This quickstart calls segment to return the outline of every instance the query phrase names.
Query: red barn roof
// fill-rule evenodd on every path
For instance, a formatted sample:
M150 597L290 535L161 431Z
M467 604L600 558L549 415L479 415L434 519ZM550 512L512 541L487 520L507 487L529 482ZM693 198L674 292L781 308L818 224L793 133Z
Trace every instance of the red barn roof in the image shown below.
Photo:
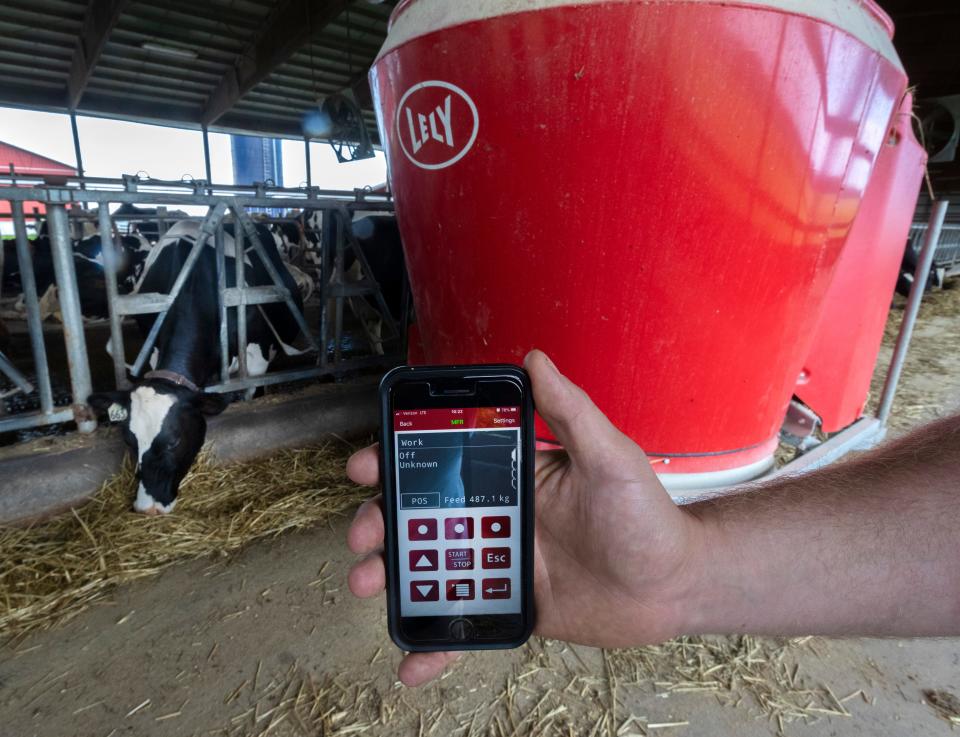
M2 141L0 141L0 173L8 174L12 172L16 175L49 178L53 184L61 182L67 178L77 175L77 171L74 167ZM24 203L24 211L29 216L34 214L41 215L45 214L45 206L39 202L28 201ZM9 201L3 200L0 192L0 219L5 221L11 219L11 207Z
M77 172L76 168L52 159L5 142L0 141L0 172L7 174L13 169L13 173L28 176L53 177L65 177L76 176Z

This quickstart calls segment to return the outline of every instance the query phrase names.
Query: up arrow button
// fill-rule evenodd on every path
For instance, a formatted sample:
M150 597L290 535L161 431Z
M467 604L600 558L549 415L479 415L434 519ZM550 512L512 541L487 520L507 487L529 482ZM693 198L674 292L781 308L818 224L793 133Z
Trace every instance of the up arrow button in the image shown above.
M411 571L421 572L424 571L434 571L438 570L438 552L435 550L413 550L409 552L409 567Z

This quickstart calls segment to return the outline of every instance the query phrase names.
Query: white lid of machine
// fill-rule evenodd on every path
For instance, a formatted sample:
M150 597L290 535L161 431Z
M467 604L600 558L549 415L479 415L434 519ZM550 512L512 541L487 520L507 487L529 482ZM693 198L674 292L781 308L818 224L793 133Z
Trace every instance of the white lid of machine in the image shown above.
M894 48L888 25L889 21L875 5L858 0L733 0L645 0L641 3L636 0L469 0L413 0L404 8L400 6L396 12L385 43L378 56L378 60L395 48L413 39L436 31L470 22L512 14L568 6L618 3L634 3L645 6L680 2L761 8L808 17L831 25L849 34L877 52L902 72L903 66Z

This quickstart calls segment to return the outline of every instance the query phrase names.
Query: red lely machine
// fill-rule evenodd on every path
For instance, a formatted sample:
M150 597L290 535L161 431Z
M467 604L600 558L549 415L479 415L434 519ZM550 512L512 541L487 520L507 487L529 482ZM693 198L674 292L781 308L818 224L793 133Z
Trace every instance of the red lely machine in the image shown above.
M611 419L646 450L665 484L677 495L744 482L771 474L782 425L807 438L816 422L835 435L791 466L810 469L880 440L920 295L914 293L879 417L864 417L864 407L926 159L912 133L906 75L893 46L893 24L871 0L744 0L737 2L654 0L407 0L395 8L387 41L371 73L415 302L418 338L411 342L411 362L435 364L517 362L533 347L544 349ZM537 436L546 447L555 441L542 423ZM941 223L945 206L933 208Z

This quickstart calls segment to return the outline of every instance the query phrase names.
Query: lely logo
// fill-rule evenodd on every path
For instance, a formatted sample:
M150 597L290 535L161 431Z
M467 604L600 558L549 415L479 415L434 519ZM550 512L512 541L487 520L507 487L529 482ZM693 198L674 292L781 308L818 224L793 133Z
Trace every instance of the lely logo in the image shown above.
M404 153L411 162L422 169L437 170L451 166L460 160L469 152L476 140L479 130L479 117L476 105L467 93L459 87L444 81L425 81L411 87L401 98L396 119L397 136Z

